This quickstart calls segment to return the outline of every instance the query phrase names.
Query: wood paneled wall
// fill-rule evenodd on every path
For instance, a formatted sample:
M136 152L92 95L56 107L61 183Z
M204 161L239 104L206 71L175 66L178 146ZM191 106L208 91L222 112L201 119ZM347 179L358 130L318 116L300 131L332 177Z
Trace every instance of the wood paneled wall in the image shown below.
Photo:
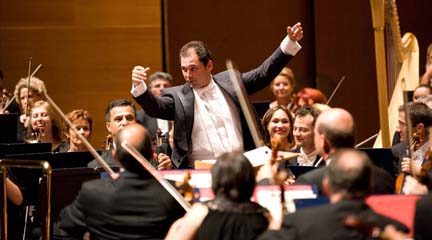
M227 58L233 60L239 70L244 72L259 66L279 45L286 34L286 27L301 21L305 32L304 38L301 42L303 48L299 53L288 65L294 71L299 87L312 85L314 81L314 68L313 61L314 49L311 4L312 0L295 0L249 1L231 1L227 0L211 1L189 0L185 1L167 1L168 53L169 51L168 71L172 73L177 84L184 84L184 79L181 73L178 54L179 49L186 43L192 40L200 40L205 42L213 53L215 60L215 67L213 72L217 73L226 69L225 63ZM252 96L253 100L268 99L272 98L272 94L268 88Z
M179 66L178 51L183 44L191 40L202 40L207 43L215 56L215 72L225 70L225 59L231 58L243 72L257 66L276 48L285 34L285 27L301 20L306 34L301 43L303 48L289 65L295 72L298 87L315 86L329 96L342 76L346 75L346 80L330 105L346 108L354 115L357 125L357 139L362 140L379 130L373 36L369 1L313 0L232 1L225 0L215 1L188 0L184 1L152 0L98 0L90 1L76 0L50 1L0 0L0 67L5 73L6 87L11 89L19 78L26 75L28 58L32 55L34 66L41 63L45 66L37 76L46 82L50 94L66 112L76 108L89 109L96 120L93 139L94 144L100 144L106 133L103 117L106 105L114 98L130 98L130 69L138 64L152 67L152 71L165 70L173 74L176 85L184 82ZM429 29L428 11L432 6L432 1L413 0L409 1L397 1L402 33L412 30L420 42L421 72L424 71L425 50L432 38L432 33ZM166 36L165 48L166 56L162 56L161 2L165 4ZM267 89L252 96L252 100L272 100L272 93ZM164 58L166 69L162 69Z
M161 5L159 0L125 0L121 1L111 0L97 0L93 1L73 0L51 1L47 0L35 1L16 0L18 1L0 0L0 67L3 71L5 76L5 88L12 90L19 79L27 75L28 58L32 56L34 69L39 63L44 65L37 75L46 83L49 94L65 113L75 109L81 108L89 110L94 119L94 129L92 140L94 145L99 149L107 133L105 126L104 113L106 107L111 100L122 98L131 99L130 91L131 83L130 77L133 66L138 64L148 66L156 71L161 69L162 64Z

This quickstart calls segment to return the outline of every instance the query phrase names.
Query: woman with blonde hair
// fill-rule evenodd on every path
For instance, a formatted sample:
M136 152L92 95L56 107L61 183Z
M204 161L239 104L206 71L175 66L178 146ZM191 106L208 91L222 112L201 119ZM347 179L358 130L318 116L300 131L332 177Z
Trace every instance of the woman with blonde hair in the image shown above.
M29 140L35 140L39 142L46 143L52 143L52 152L58 152L60 144L62 140L61 136L62 136L61 126L61 122L51 107L47 102L43 100L39 100L33 104L30 113L31 135L33 139Z
M46 91L45 85L43 81L36 77L30 77L30 85L27 78L21 78L17 84L15 88L14 95L16 101L20 107L21 112L20 121L22 123L27 127L28 122L27 122L29 111L34 103L40 100L44 100L45 99L42 93L44 91Z

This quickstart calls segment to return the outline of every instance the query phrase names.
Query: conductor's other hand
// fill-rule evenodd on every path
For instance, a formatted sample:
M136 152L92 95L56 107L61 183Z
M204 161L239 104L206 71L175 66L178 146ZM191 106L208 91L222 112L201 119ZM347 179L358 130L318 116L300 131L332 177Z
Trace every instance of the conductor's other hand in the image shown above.
M300 22L297 23L291 27L287 27L287 31L288 37L289 37L291 41L295 42L300 41L303 37L303 32L302 27Z
M135 87L147 80L147 73L150 69L149 67L135 66L132 71L132 82L134 87Z

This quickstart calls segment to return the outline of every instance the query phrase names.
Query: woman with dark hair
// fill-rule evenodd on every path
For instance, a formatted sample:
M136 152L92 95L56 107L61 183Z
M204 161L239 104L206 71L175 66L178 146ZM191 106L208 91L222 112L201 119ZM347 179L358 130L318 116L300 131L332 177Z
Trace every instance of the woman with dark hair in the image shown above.
M266 131L266 136L265 138L268 146L272 146L270 144L276 140L279 142L279 151L288 151L292 150L296 147L292 129L294 122L293 117L290 111L285 107L280 105L275 107L268 110L265 114L262 120L262 125Z
M254 169L246 157L240 153L225 153L218 157L216 163L211 169L212 179L212 189L215 195L214 199L205 203L196 203L187 214L172 225L166 239L255 239L268 227L268 218L269 214L267 210L256 203L249 201L252 195L255 187L255 173Z

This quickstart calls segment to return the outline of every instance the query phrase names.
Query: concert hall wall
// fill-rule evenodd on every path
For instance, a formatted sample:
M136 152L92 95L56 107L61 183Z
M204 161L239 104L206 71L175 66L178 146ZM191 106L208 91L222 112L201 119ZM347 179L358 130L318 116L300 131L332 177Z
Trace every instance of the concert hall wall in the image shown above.
M0 66L5 76L5 87L11 92L19 78L27 75L28 58L33 56L33 69L40 63L44 66L37 75L46 82L49 94L65 112L78 108L88 109L95 120L93 143L98 149L106 134L104 119L104 110L109 101L116 98L130 98L130 72L134 65L151 66L151 72L162 70L172 73L176 84L184 83L179 66L178 51L183 44L191 40L202 40L207 43L215 56L215 72L225 70L225 59L231 59L242 72L255 67L274 51L286 33L286 26L302 21L305 36L301 43L303 48L289 65L295 73L298 89L307 86L317 87L329 96L341 78L346 75L346 79L329 105L346 108L353 114L357 123L357 137L359 141L377 132L379 128L376 83L374 43L370 5L369 1L315 0L230 1L226 0L213 1L191 0L182 1L154 0L95 0L91 1L73 0L51 1L0 0ZM428 18L432 3L428 1L413 0L409 1L397 1L402 33L410 31L417 35L420 45L420 74L424 71L425 48L432 39ZM250 97L253 101L272 100L272 93L267 88Z

